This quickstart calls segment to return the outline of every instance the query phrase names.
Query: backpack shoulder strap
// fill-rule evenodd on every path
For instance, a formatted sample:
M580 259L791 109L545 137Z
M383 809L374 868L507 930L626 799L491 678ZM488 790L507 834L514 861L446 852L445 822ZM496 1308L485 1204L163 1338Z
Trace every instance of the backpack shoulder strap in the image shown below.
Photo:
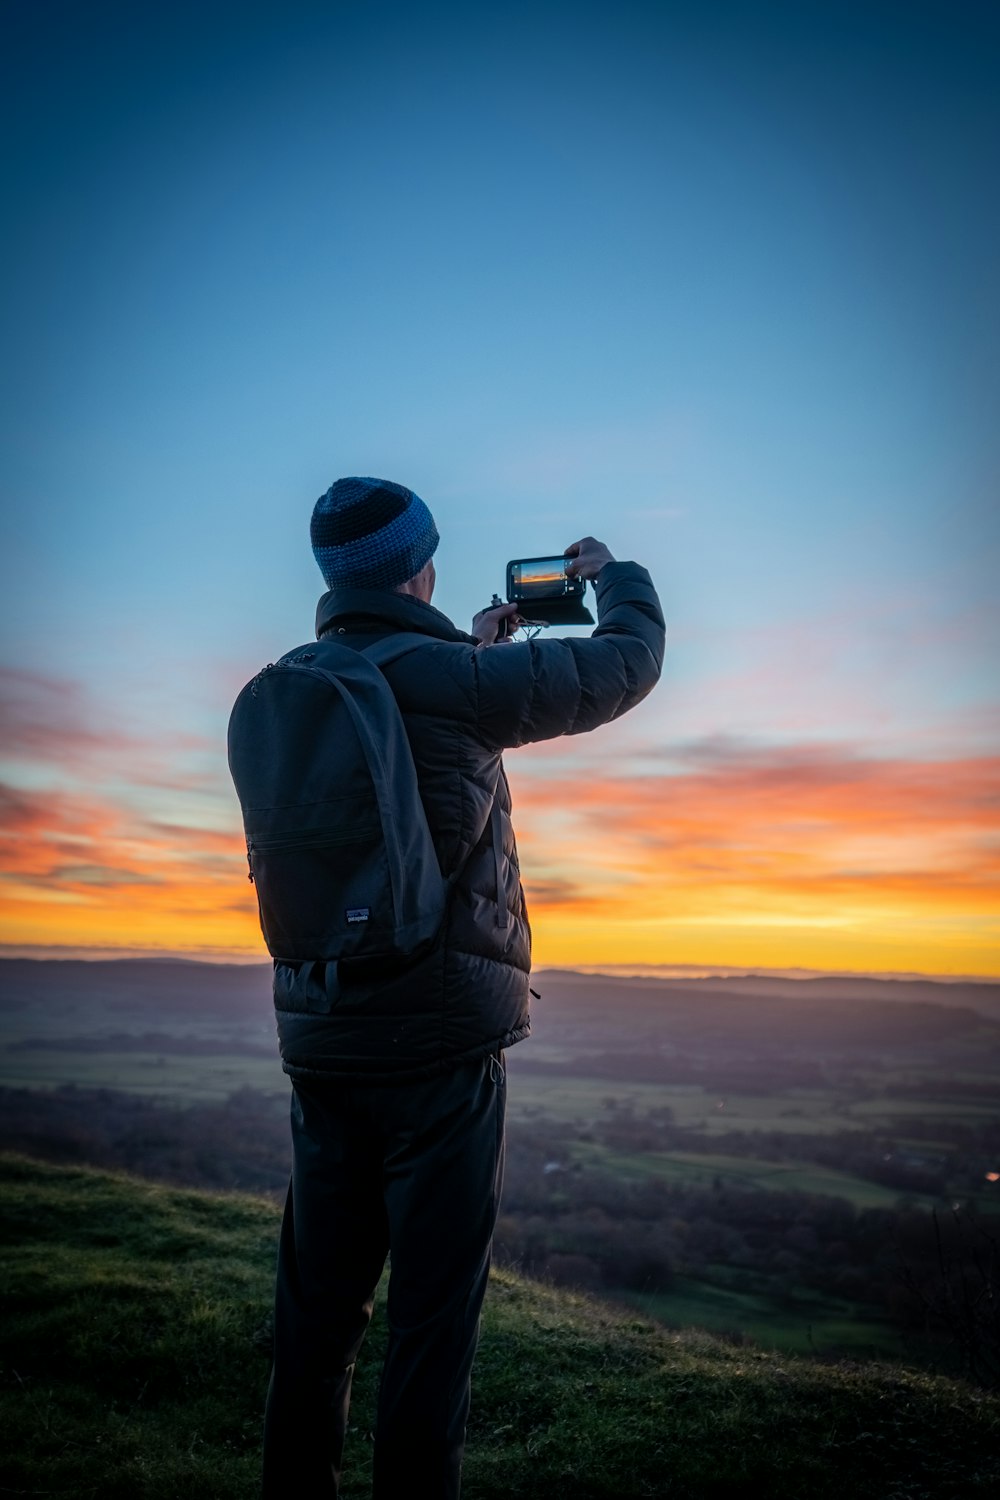
M401 632L384 637L361 649L360 653L380 669L424 646L441 643L434 638L414 632ZM496 863L498 898L498 916L497 925L502 928L508 927L509 917L502 882L502 829L499 804L497 798L502 767L498 764L496 780L493 791L490 818L494 855ZM455 885L464 868L464 861L445 879L449 889Z
M436 638L414 632L401 632L384 637L361 649L361 653L380 669L422 647L442 643ZM498 824L495 786L491 814L494 821L494 849L502 837ZM449 891L454 887L465 866L464 861L445 878ZM499 925L507 926L506 908L504 903L503 917ZM497 786L500 772L498 767Z
M433 637L413 632L403 632L386 636L360 649L360 653L380 669L422 647L441 643Z

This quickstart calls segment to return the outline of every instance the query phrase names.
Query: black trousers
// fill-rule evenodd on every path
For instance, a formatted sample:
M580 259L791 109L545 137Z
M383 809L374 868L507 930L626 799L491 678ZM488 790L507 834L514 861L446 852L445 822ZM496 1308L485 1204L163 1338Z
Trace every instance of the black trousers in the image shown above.
M394 1085L295 1082L292 1097L293 1170L282 1224L276 1285L274 1358L265 1414L263 1485L264 1500L332 1500L338 1493L354 1363L370 1321L375 1287L391 1251L387 1307L388 1347L381 1379L375 1436L373 1495L379 1500L419 1494L427 1500L454 1500L458 1497L473 1365L502 1180L505 1097L503 1055L470 1062L426 1081Z

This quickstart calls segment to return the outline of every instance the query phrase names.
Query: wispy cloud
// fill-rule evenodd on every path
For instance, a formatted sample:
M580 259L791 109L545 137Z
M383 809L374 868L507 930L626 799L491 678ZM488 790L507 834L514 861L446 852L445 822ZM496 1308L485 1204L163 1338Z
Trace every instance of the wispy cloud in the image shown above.
M112 721L74 681L5 668L0 674L3 729L0 742L0 883L3 899L0 939L7 942L188 948L224 947L257 948L254 892L248 884L238 805L226 784L223 746L173 725L156 734L141 734Z
M72 679L49 676L0 666L0 761L10 766L53 767L90 781L112 772L118 779L136 784L175 784L187 788L208 779L203 772L178 768L179 759L219 749L207 737L172 727L155 734L138 734L119 723Z
M77 767L92 755L123 755L136 748L136 739L97 720L97 716L89 707L81 685L70 680L0 666L0 756L7 760L24 759Z
M524 869L541 877L533 898L539 928L599 920L607 955L640 936L648 951L657 932L666 962L673 930L701 931L703 961L716 940L736 928L772 929L772 963L792 962L786 944L799 928L816 932L842 929L842 968L873 966L867 950L889 932L895 942L923 952L931 940L952 954L951 967L973 971L971 951L991 973L1000 969L1000 757L929 761L875 758L837 746L760 748L735 741L713 740L674 751L666 774L595 776L591 770L562 776L555 798L551 776L511 773ZM560 887L562 872L572 872L572 889Z
M148 820L134 809L103 795L37 791L0 786L0 888L3 894L0 940L9 943L73 944L194 949L210 946L246 950L258 947L255 899L247 880L245 849L235 804L231 831Z
M557 814L553 815L552 781L515 776L519 811L531 810L534 840L555 816L568 837L587 839L596 850L627 845L631 855L669 848L674 858L723 850L732 869L743 860L779 862L831 874L848 865L867 876L893 865L906 872L966 877L972 869L1000 869L1000 757L945 761L910 761L869 757L838 746L768 748L715 738L671 751L672 774L627 776L585 774L561 778Z
M834 743L764 744L750 735L706 734L664 745L632 744L627 758L608 761L608 741L551 742L508 758L523 866L541 962L758 963L775 967L993 972L1000 970L1000 756L938 758L877 754L865 746ZM0 942L261 952L235 797L206 801L202 775L165 734L160 744L95 726L81 695L69 686L8 672L4 686L21 707L5 744L42 780L13 777L0 785L0 884L4 897ZM77 761L62 748L75 734Z

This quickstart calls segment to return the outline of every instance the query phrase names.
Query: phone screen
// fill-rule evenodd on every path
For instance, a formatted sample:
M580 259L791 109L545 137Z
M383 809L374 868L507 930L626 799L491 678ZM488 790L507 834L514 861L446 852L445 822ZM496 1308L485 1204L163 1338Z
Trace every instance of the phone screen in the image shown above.
M564 591L566 586L566 566L568 559L564 557L545 558L517 561L510 563L510 585L518 598L551 597Z

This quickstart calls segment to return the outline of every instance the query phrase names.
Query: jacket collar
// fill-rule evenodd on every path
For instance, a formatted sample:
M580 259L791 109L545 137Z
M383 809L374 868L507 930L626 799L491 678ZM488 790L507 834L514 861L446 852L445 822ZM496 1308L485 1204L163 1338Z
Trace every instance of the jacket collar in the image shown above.
M413 596L382 591L353 588L335 588L324 594L318 602L316 614L316 630L317 638L338 625L392 631L413 631L444 640L475 644L474 638L457 628L441 611Z

